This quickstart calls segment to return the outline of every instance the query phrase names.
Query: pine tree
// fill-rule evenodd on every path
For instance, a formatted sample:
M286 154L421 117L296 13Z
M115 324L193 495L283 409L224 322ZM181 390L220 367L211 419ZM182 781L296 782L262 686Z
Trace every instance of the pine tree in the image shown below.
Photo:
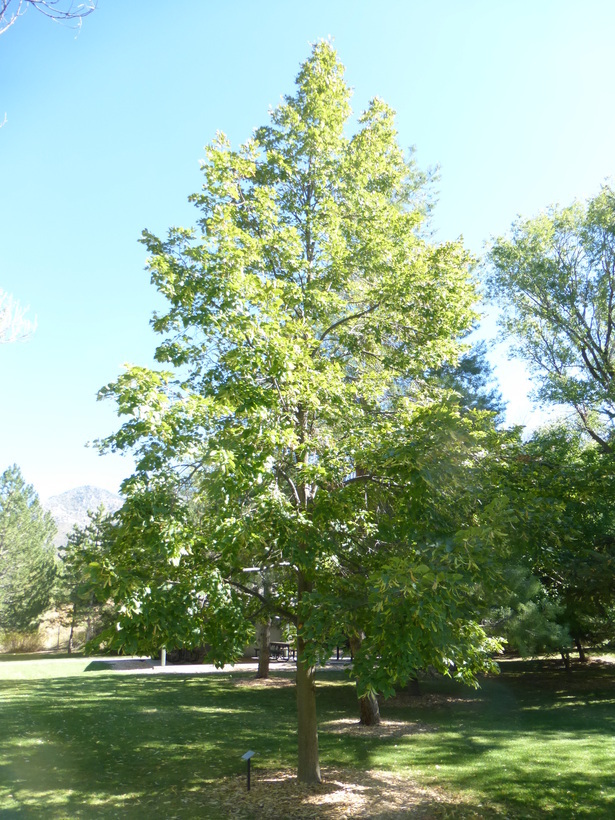
M36 624L38 618L49 605L56 568L56 560L53 545L56 528L51 514L44 511L32 486L26 484L18 467L14 464L0 476L0 629L5 631L14 630L27 630Z

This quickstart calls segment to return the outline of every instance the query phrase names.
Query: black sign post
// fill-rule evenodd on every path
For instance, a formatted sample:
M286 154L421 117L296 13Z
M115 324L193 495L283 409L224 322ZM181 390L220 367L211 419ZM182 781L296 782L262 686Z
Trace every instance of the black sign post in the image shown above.
M248 751L243 755L241 759L247 761L247 791L250 791L250 787L251 783L250 784L251 768L251 759L255 753L254 751Z

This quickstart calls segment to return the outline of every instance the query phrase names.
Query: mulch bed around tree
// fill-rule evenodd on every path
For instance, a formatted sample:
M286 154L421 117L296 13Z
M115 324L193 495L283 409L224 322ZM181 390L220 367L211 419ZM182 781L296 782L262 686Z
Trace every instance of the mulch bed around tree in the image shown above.
M433 787L424 787L407 777L384 771L362 771L347 769L330 769L323 773L324 781L321 785L308 786L298 783L293 772L254 769L251 790L247 792L245 776L230 778L208 786L219 808L221 818L264 820L310 820L317 817L326 820L347 820L351 818L370 818L374 820L399 820L404 817L423 818L444 818L448 817L481 818L494 816L468 804L464 806L464 796L451 795ZM449 813L454 806L454 814Z
M357 736L368 734L375 735L379 737L398 737L436 731L436 729L420 721L411 722L381 719L379 724L375 726L366 726L353 719L342 719L324 722L319 724L319 728L326 732Z

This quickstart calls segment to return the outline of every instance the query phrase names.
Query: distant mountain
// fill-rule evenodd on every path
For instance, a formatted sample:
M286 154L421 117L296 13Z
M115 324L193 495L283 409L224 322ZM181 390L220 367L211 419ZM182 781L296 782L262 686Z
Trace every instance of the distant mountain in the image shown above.
M120 496L100 488L89 486L82 486L50 498L41 505L52 513L59 532L54 540L55 546L62 546L66 541L67 536L72 530L74 525L82 526L88 523L88 511L96 511L102 504L108 512L113 513L122 506L123 500Z

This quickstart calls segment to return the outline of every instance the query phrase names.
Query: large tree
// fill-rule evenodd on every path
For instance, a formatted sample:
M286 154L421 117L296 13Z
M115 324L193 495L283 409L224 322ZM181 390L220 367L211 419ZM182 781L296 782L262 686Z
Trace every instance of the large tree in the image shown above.
M516 221L510 236L495 239L489 252L489 286L504 309L501 324L515 351L530 365L537 383L536 395L540 400L573 409L582 435L564 427L540 431L524 444L502 481L521 514L510 537L521 546L526 563L541 582L551 603L556 603L559 622L568 629L583 656L583 641L602 639L611 628L613 605L613 530L612 495L615 412L615 193L606 185L594 199L564 208L552 207L534 219Z
M32 486L26 484L18 467L14 465L6 470L0 477L0 629L5 631L30 629L49 604L55 572L56 562L53 539L57 531L51 513L44 511Z
M298 778L319 781L314 667L335 638L329 625L342 597L353 594L355 618L346 622L362 640L361 685L364 694L388 688L418 665L434 661L444 670L468 679L489 663L485 635L463 606L472 573L490 550L471 528L455 541L403 530L414 500L403 492L409 476L402 459L412 448L412 429L421 428L421 446L429 450L428 423L440 424L447 413L448 431L432 437L437 444L463 439L453 431L464 422L454 404L446 411L440 368L457 360L462 338L473 323L476 292L469 272L472 261L459 242L433 244L428 240L426 178L398 146L392 110L380 99L372 100L350 137L350 93L334 49L321 41L300 69L295 89L248 142L235 151L221 133L207 150L203 189L191 198L199 212L196 229L173 228L165 240L145 232L152 280L170 305L152 324L165 337L155 355L172 370L154 371L133 367L100 394L114 397L126 422L105 447L135 450L138 471L127 487L129 494L138 486L148 495L173 471L188 478L191 497L201 499L202 518L187 544L168 533L163 540L169 560L215 567L217 582L254 597L297 623ZM241 569L255 568L274 580L268 599ZM153 591L148 591L132 604L137 609ZM411 640L423 635L409 659ZM174 584L157 586L168 597ZM356 576L349 589L339 578ZM403 633L404 641L393 652L394 641ZM431 452L432 479L437 453Z
M516 221L510 237L496 238L489 253L491 291L504 308L501 323L505 333L514 343L513 350L529 364L537 381L537 395L540 400L572 407L586 432L607 452L612 450L615 417L615 193L605 186L600 194L585 204L576 203L568 208L553 207L534 219Z

